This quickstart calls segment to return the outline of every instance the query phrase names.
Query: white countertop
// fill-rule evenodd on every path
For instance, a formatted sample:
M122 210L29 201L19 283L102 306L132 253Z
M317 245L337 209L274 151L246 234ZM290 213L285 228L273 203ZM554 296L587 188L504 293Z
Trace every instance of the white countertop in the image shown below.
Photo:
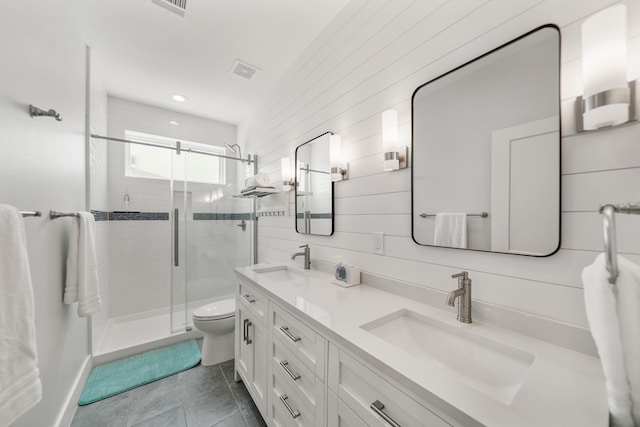
M313 270L307 271L287 265L304 277L300 280L283 282L272 281L253 271L254 266L235 268L236 273L251 284L256 285L271 298L307 322L319 332L357 355L419 396L434 396L480 423L490 427L539 426L587 427L585 426L608 426L608 412L604 378L599 359L483 323L462 324L449 312L365 285L343 288L331 283L332 276L325 272ZM359 326L403 309L407 309L457 328L534 354L535 358L521 386L508 405L476 389L431 361L421 359L365 330Z

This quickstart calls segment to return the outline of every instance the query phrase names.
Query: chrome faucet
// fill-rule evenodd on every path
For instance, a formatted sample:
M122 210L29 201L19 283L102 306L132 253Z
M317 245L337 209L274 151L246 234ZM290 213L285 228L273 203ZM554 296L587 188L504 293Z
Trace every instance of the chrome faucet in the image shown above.
M472 305L471 294L471 280L468 275L468 271L462 271L462 272L452 275L451 278L458 278L458 288L447 295L447 304L454 307L456 298L460 298L458 305L458 321L465 323L472 323L471 312Z
M305 269L309 270L310 268L311 261L310 260L310 249L308 244L303 245L299 247L304 249L304 251L292 254L291 259L293 260L298 256L303 255L304 257L304 269Z

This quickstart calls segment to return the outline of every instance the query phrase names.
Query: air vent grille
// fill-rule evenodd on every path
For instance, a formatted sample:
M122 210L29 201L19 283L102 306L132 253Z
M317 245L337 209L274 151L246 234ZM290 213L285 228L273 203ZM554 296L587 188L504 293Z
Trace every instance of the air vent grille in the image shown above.
M186 13L187 0L152 0L153 3L165 9L182 17L184 17Z
M258 68L239 60L236 60L232 68L231 72L234 74L246 79L251 80L259 70Z

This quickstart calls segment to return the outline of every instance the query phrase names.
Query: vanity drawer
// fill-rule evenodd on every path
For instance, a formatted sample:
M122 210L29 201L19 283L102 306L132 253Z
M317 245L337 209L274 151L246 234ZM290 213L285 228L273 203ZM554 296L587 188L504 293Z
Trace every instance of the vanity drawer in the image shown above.
M287 383L314 413L316 418L323 424L324 414L325 384L296 357L277 337L273 337L270 347L270 354L272 366L272 370L280 373L282 380Z
M294 389L292 389L282 375L277 371L273 369L272 378L271 415L274 426L282 426L293 427L323 425L315 421L314 412L305 405L303 400Z
M372 426L388 427L390 425L399 425L403 427L415 427L419 426L438 427L451 426L449 424L408 395L341 350L331 353L330 362L330 387L336 391L340 400L350 407L367 425ZM373 407L378 406L377 412ZM385 420L387 416L391 421Z
M301 321L277 305L272 303L270 320L273 336L280 340L310 371L320 378L324 379L325 367L326 340Z
M268 304L268 300L266 296L260 292L254 287L240 280L238 287L238 291L237 296L241 301L245 303L249 310L255 314L257 318L255 319L264 323L266 316Z

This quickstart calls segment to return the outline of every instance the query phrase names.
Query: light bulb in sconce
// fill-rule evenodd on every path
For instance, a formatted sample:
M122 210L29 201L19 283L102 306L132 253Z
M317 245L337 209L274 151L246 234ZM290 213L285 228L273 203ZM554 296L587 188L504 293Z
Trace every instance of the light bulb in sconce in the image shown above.
M614 126L627 122L629 118L630 90L627 80L626 17L626 8L623 4L608 8L588 18L582 25L582 60L584 93L583 98L583 113L582 117L584 130L593 130L608 126Z
M342 149L341 136L336 134L331 134L329 140L330 164L331 180L335 182L340 181L346 179L347 173L347 165L343 162L342 155Z
M396 109L390 109L382 112L382 142L384 161L383 167L385 171L392 171L401 169L406 167L407 153L407 147L399 145L398 120L398 114Z
M282 191L291 191L294 186L294 181L292 177L290 163L290 159L287 157L283 157L281 160L282 187Z

